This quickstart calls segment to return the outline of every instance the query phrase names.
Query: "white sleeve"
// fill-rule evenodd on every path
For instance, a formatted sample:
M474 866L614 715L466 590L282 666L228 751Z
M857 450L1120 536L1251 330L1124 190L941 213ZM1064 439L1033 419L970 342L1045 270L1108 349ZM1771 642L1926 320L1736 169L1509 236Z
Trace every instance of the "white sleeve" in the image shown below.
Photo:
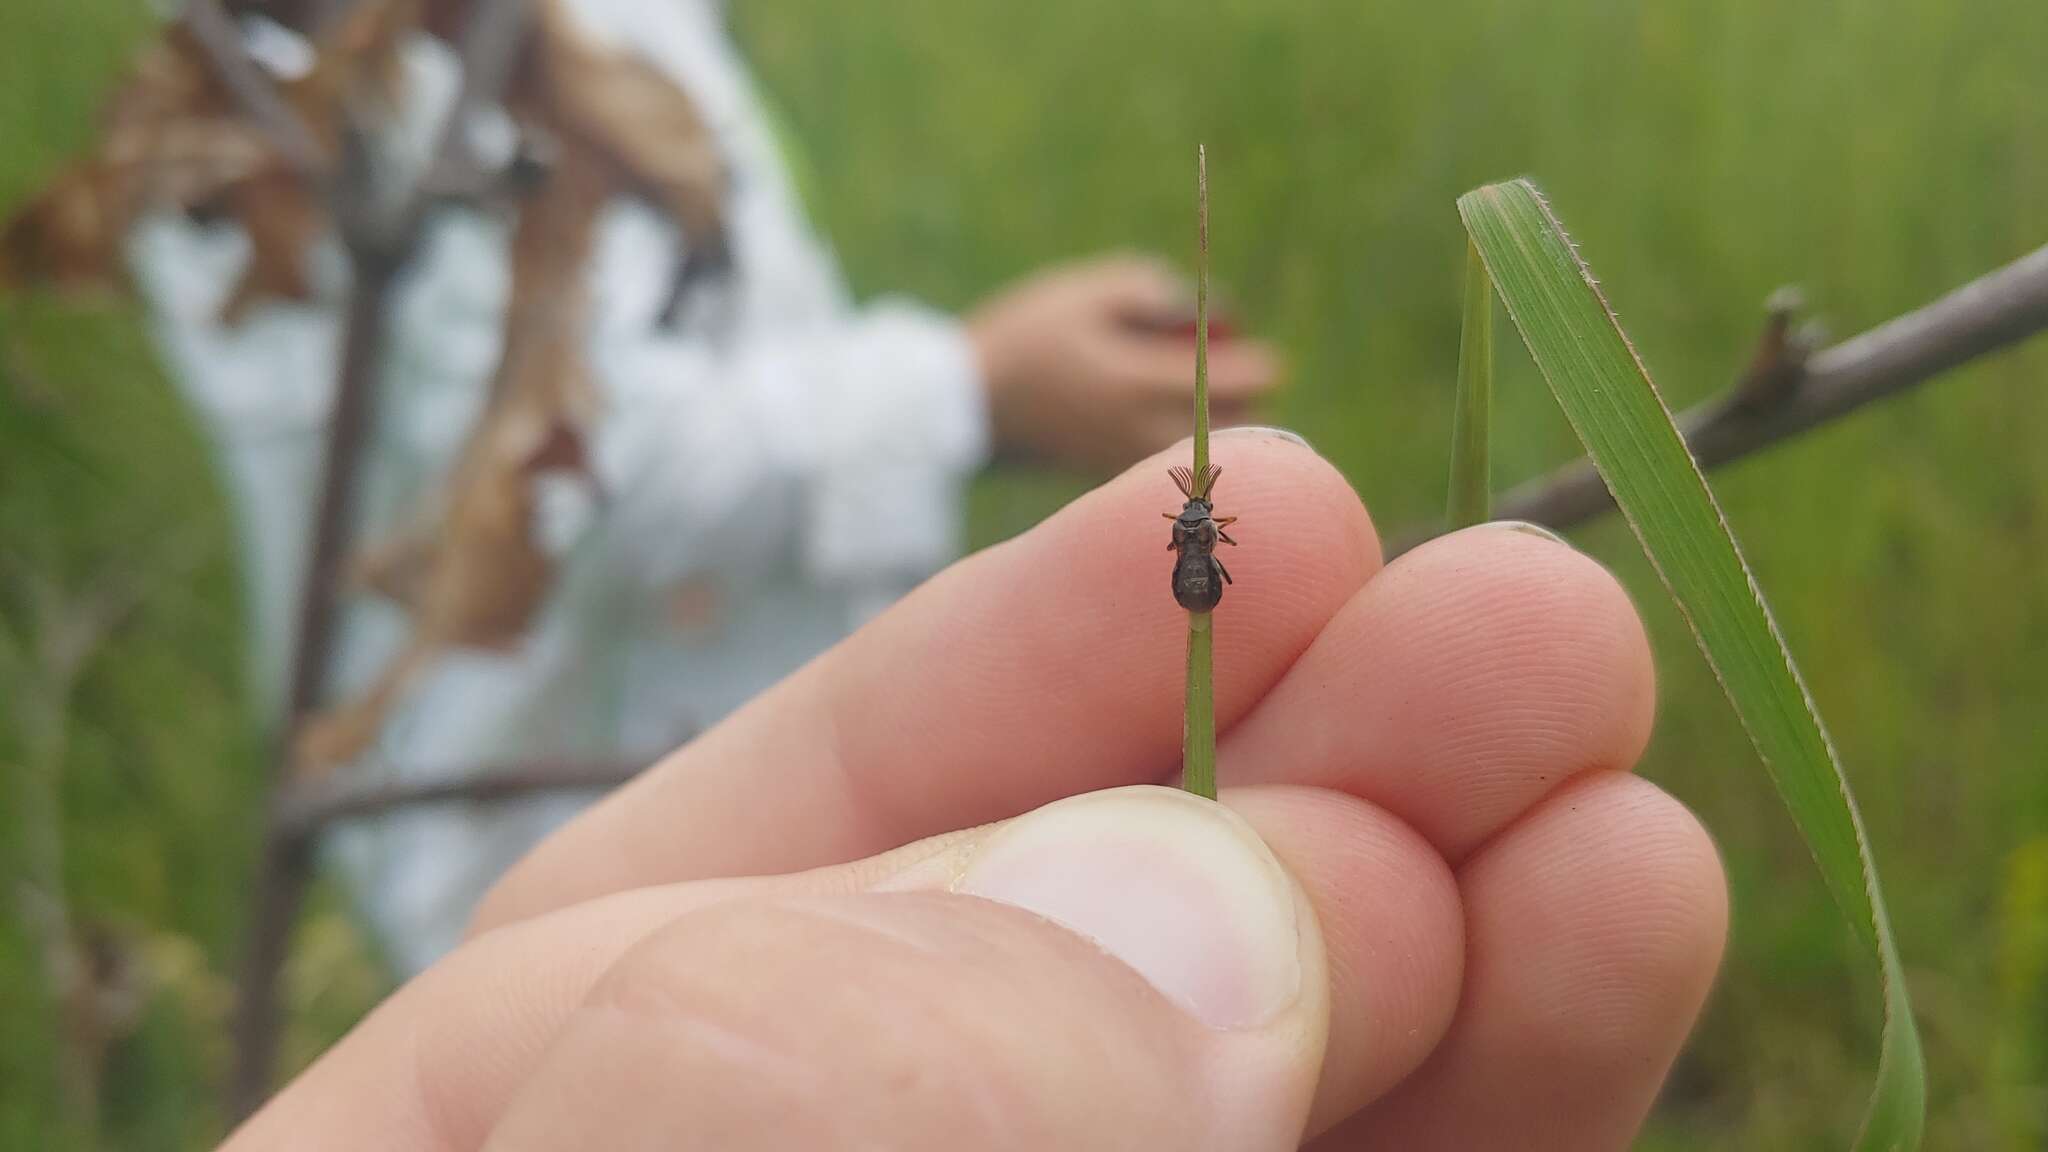
M822 584L869 585L921 578L957 555L963 483L989 456L988 419L977 359L957 320L906 301L887 300L862 309L821 310L794 324L741 324L727 340L658 330L650 318L663 278L645 279L645 260L607 258L622 246L646 252L629 208L599 257L601 318L591 340L592 365L605 400L593 455L600 486L611 498L604 512L608 538L626 552L616 559L639 582L657 586L719 561L703 554L712 541L744 540L755 500L793 497L799 506L782 517L796 530L799 559L807 576Z
M759 514L752 501L795 492L801 505L791 522L805 574L817 583L880 586L924 577L956 555L963 481L989 456L989 432L978 363L957 321L903 301L850 308L831 259L807 228L770 125L713 3L644 4L637 0L571 0L569 6L591 36L646 59L689 92L718 131L734 178L728 209L739 282L726 288L724 326L686 323L680 333L656 332L650 318L666 294L677 237L662 221L638 206L621 209L603 230L593 264L596 298L592 362L606 406L595 455L600 481L614 497L604 517L623 529L605 534L633 552L627 565L639 578L658 583L717 562L697 548L749 535L733 518Z
M960 483L985 460L987 439L982 393L969 347L954 322L906 305L886 304L856 315L841 325L754 343L721 355L682 341L653 340L601 354L614 384L599 438L599 476L621 499L607 511L619 528L616 538L633 541L645 580L662 584L692 567L689 525L723 530L753 493L792 486L803 495L800 554L808 575L822 583L881 581L937 569L957 552Z

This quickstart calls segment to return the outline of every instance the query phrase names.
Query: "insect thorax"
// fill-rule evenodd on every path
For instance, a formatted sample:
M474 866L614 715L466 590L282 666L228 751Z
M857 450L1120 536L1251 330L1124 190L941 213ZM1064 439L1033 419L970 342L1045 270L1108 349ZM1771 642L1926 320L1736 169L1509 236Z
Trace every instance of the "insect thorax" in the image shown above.
M1176 548L1194 547L1205 551L1215 548L1218 530L1212 516L1211 506L1200 500L1190 500L1173 524L1173 540Z

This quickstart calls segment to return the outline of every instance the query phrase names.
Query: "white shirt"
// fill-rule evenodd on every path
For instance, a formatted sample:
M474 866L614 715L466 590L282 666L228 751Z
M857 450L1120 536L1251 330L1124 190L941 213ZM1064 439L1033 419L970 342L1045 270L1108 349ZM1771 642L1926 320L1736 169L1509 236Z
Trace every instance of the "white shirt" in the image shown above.
M624 201L610 209L595 247L588 361L603 403L591 444L596 487L553 480L541 499L543 536L558 556L557 579L525 642L513 653L452 650L414 685L365 761L341 771L440 778L534 757L653 760L789 672L956 554L962 483L987 457L986 412L973 354L956 322L905 301L854 309L829 257L807 227L748 76L709 0L568 0L593 37L643 55L697 100L735 173L728 207L735 276L691 301L677 330L654 324L674 269L679 237L650 209ZM256 678L269 713L281 708L336 369L347 269L331 239L316 255L317 301L268 304L233 329L214 320L248 251L239 231L164 217L138 227L131 254L170 368L211 435L233 496L249 577ZM508 284L506 221L453 210L431 220L418 258L396 289L378 418L362 467L357 541L376 539L432 495L482 408L499 351ZM419 969L457 942L472 906L499 873L589 798L559 797L502 804L419 809L335 830L329 847L379 935L402 969ZM345 602L332 698L352 696L402 644L409 622L395 605L363 597ZM453 91L456 67L447 49L423 41L408 51L407 135L430 140Z

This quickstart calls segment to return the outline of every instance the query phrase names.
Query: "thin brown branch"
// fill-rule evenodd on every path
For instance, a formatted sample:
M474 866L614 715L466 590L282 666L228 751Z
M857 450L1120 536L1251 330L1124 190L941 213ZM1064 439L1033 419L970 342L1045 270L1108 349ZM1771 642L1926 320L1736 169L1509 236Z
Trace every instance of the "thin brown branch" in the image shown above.
M646 767L645 762L534 761L466 770L463 775L436 779L366 779L357 775L341 775L315 783L291 785L282 790L271 809L270 820L280 836L305 840L334 823L379 815L396 809L443 803L493 803L546 793L603 792L627 782Z
M1758 361L1731 392L1681 413L1679 424L1694 455L1707 469L1740 458L1936 377L1953 368L2020 343L2048 327L2048 246L2044 246L1919 308L1826 349L1800 357L1796 349L1784 360ZM1590 463L1582 459L1511 491L1495 505L1497 518L1534 521L1557 529L1575 525L1612 509L1612 497ZM1768 348L1773 337L1786 342L1785 317L1775 309L1761 348ZM1764 362L1773 379L1761 386L1756 364Z
M181 20L207 54L220 80L229 88L246 115L273 150L303 178L316 187L325 185L333 167L314 133L245 49L240 28L217 0L188 0Z
M323 477L303 586L285 722L279 725L271 755L273 788L288 776L293 739L300 722L318 703L330 665L340 571L349 540L362 448L372 421L384 359L389 288L417 246L418 227L432 201L427 179L397 196L381 196L369 149L358 139L346 151L335 187L336 214L354 269L339 375L327 435ZM229 1110L237 1119L251 1113L268 1094L279 1035L278 979L313 866L309 842L272 823L265 832L234 1027L237 1063L229 1088ZM513 69L529 0L476 0L464 35L462 87L429 172L449 164L448 150L459 146L468 114L497 100Z
M352 520L360 458L371 422L382 363L383 331L389 285L388 278L370 269L358 269L350 295L339 380L327 431L324 477L315 514L310 558L301 589L296 645L287 700L287 727L317 706L330 662L337 598ZM273 759L273 780L285 777L288 742L280 741Z
M299 720L317 704L329 668L341 566L346 553L362 447L373 418L376 385L382 373L385 311L393 272L368 262L358 265L351 290L340 373L326 439L326 463L303 585L285 722L278 724L270 754L272 786L288 777L290 749ZM267 827L258 870L234 1028L237 1064L230 1088L230 1112L237 1120L253 1111L268 1094L279 1034L277 983L313 864L307 844Z

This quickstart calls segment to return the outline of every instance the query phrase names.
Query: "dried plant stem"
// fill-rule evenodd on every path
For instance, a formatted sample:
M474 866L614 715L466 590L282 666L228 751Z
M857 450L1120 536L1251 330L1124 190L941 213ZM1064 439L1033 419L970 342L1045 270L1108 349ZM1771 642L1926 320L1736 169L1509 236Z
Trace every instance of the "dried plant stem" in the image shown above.
M1804 355L1790 366L1789 382L1758 399L1748 398L1753 375L1737 381L1731 393L1708 400L1678 417L1688 446L1704 468L1735 460L1843 417L1871 403L1916 386L1981 357L2010 348L2048 329L2048 246L2044 246L1917 309L1828 348ZM1613 499L1588 460L1581 459L1508 492L1496 503L1501 517L1530 520L1556 528L1570 527L1613 509Z
M355 486L364 442L374 421L374 404L387 342L386 321L391 288L411 257L432 196L423 184L390 196L375 186L381 176L365 148L345 148L326 193L354 271L323 471L293 652L288 714L277 733L270 774L273 788L285 779L292 736L319 697L329 670L342 557L347 553ZM313 869L311 841L267 826L255 876L233 1027L236 1060L227 1088L227 1111L238 1120L250 1114L268 1096L280 1036L279 981ZM453 112L439 139L434 171L459 167L462 126L469 111L497 101L517 53L530 0L499 0L475 5L464 33L461 85ZM217 68L227 75L243 110L292 154L301 127L281 110L287 107L252 66L215 0L204 0L188 9Z
M1190 612L1189 623L1183 758L1183 788L1208 799L1216 798L1213 684L1212 618L1209 612ZM1198 147L1198 220L1195 415L1193 443L1194 476L1204 475L1209 463L1209 424L1207 362L1208 340L1208 207L1205 148Z
M281 838L295 843L309 841L336 822L369 818L420 805L491 803L550 793L602 793L629 781L647 766L644 760L587 761L546 759L508 762L438 777L402 770L368 779L361 773L335 773L322 780L286 784L273 800L269 819Z

